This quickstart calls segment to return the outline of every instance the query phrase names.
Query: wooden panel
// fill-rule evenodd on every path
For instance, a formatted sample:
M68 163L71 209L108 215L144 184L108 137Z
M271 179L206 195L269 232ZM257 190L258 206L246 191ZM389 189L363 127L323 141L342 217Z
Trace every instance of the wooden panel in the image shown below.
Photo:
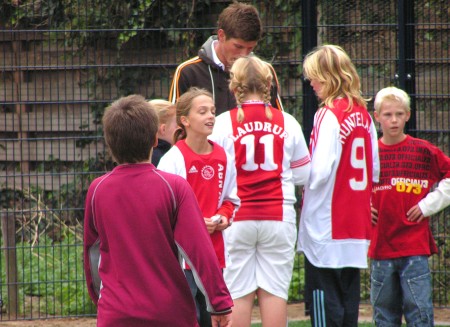
M42 113L40 111L22 114L21 127L22 125L22 132L90 132L98 130L98 125L94 123L94 118L86 104L77 108L72 108L75 106L63 105L57 106L47 106ZM0 115L0 130L10 132L19 132L20 123L18 115L14 113L5 113Z
M417 129L427 131L445 131L450 132L450 111L445 111L436 110L434 111L429 110L425 111L417 111L416 113L417 125Z
M91 98L90 91L84 85L80 87L80 77L76 74L71 74L67 77L64 77L64 72L54 73L47 71L34 77L31 82L22 82L18 94L18 100L16 93L16 86L12 80L7 80L5 84L0 78L0 98L7 102L13 102L17 101L28 102L76 102L85 101ZM100 100L104 99L109 100L116 97L117 89L115 85L105 83L97 85L96 92L96 99ZM82 83L86 82L83 79Z
M8 173L0 172L0 188L19 189L25 189L31 186L38 186L45 190L59 190L63 186L71 183L75 181L81 177L77 176L74 174L36 174L34 173L22 175L18 173Z
M62 161L78 161L96 157L98 153L103 154L104 150L103 143L99 141L88 144L81 148L76 145L77 139L65 139L37 140L29 139L22 142L16 140L8 141L4 140L0 141L0 161L14 161L18 162L27 161L43 161L55 159Z

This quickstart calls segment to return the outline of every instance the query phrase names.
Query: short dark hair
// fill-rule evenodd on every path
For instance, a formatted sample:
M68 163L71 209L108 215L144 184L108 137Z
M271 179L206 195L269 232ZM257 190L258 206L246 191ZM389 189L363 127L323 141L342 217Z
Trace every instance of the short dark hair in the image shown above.
M221 12L218 19L218 29L222 29L225 33L227 39L232 38L237 38L246 41L259 41L262 35L262 24L257 10L254 6L247 4L236 2L230 5Z
M150 160L151 150L155 144L159 123L157 114L150 103L145 100L145 98L139 95L130 95L121 98L112 103L105 111L102 121L103 125L105 141L115 161L120 164L125 163L136 163Z

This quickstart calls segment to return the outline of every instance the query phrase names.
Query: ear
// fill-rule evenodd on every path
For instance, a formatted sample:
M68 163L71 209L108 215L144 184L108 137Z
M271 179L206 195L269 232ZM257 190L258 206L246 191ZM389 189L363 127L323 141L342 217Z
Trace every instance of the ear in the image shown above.
M217 36L218 36L218 40L221 42L222 42L226 41L226 35L223 29L218 29Z
M411 114L411 112L410 111L406 111L406 122L408 122L410 118Z
M153 145L152 148L155 147L157 147L158 143L158 138L156 134L155 136L155 140Z
M374 117L377 122L379 122L379 115L377 111L374 111Z
M182 116L181 115L180 120L183 125L183 126L188 127L189 125L189 121L188 117L184 116Z
M158 132L160 135L164 135L166 130L166 124L162 123L164 124L160 124L159 129L158 127Z

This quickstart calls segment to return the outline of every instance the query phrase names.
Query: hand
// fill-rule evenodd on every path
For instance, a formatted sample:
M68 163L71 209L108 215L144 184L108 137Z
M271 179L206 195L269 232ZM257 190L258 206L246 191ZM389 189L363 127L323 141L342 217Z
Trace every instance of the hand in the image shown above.
M371 207L371 220L374 225L376 225L378 221L378 213L377 209L376 209L373 207Z
M213 222L211 218L204 218L205 224L209 234L213 234L216 229L218 225L218 222Z
M231 313L224 315L211 315L211 317L212 327L231 327L232 325L231 317Z
M224 216L220 216L222 217L220 223L217 225L216 230L220 231L225 229L229 227L229 223L228 219Z
M419 206L420 205L416 205L414 206L408 210L407 215L407 220L412 222L416 221L418 223L425 219L425 217L422 212Z

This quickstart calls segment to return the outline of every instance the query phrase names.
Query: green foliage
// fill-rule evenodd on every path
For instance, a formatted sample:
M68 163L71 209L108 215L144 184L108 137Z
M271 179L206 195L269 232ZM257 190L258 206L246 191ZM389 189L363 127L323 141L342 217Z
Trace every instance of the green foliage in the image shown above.
M304 269L300 269L300 267L304 267L303 262L302 255L296 254L294 261L294 265L293 274L288 295L288 301L294 302L298 302L303 300L302 292L304 289L305 282L304 273Z
M19 242L16 246L19 295L19 307L20 313L26 316L39 312L51 315L60 315L65 316L77 314L92 314L96 312L86 290L82 261L82 245L79 238L68 231L61 242L55 242L50 238L45 236L40 238L38 243L31 247L29 243ZM2 287L2 298L7 306L8 301L7 288ZM5 268L2 264L2 280L6 280L6 273Z

